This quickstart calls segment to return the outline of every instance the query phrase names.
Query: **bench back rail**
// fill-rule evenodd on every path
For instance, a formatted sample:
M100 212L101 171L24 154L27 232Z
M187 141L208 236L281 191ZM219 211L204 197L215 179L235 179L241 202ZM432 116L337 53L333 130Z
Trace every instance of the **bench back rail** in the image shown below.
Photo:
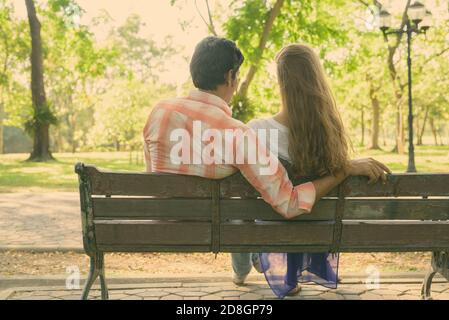
M78 163L75 169L79 176L84 246L87 253L116 251L133 252L169 251L175 252L349 252L394 251L430 251L449 250L449 174L391 174L386 184L368 185L365 177L351 177L316 204L312 212L287 221L272 209L239 173L222 180L210 180L193 176L161 174L104 172L94 167Z

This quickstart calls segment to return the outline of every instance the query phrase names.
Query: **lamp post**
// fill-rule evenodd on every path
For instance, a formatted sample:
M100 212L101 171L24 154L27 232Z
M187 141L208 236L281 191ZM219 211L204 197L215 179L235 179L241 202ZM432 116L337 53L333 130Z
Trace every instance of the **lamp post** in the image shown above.
M412 74L411 69L412 65L411 54L411 41L413 33L419 34L426 33L430 27L432 16L430 12L425 7L421 2L415 1L408 9L406 22L403 29L396 29L392 28L391 15L385 8L382 8L379 14L380 29L386 37L391 34L407 34L407 45L408 85L408 100L409 112L408 117L409 139L409 155L407 172L416 172L414 155L413 132L413 116L412 93Z

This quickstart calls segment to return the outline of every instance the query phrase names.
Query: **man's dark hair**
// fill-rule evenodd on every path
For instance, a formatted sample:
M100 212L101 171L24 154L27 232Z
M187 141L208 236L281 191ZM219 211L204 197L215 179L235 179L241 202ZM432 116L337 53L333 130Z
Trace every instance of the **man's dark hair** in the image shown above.
M196 47L190 63L190 71L193 82L196 88L206 90L215 90L219 84L225 84L225 74L232 70L232 76L234 80L237 73L244 60L243 54L233 41L227 39L210 36L202 40Z

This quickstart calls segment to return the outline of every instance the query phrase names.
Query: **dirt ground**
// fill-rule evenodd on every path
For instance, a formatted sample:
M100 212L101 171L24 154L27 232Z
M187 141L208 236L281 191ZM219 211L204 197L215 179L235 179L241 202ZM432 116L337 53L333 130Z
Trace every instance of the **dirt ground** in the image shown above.
M230 258L229 254L221 253L216 256L211 253L158 253L136 254L108 253L105 257L106 271L108 276L126 276L143 277L150 275L160 276L167 275L197 276L206 274L223 273L231 274ZM7 251L0 253L0 276L65 276L67 268L77 266L83 275L88 273L89 259L85 254L77 253L40 253ZM357 273L364 273L367 267L371 265L377 267L379 271L390 272L427 271L430 265L430 253L378 253L350 254L346 253L340 255L340 274Z

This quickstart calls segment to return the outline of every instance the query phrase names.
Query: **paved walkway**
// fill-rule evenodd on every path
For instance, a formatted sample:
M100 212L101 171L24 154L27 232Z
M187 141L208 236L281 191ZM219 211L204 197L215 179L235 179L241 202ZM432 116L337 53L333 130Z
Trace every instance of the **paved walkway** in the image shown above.
M256 281L241 287L236 286L229 282L198 282L194 283L184 282L155 283L122 285L109 285L109 291L110 299L127 300L262 300L277 299L264 281ZM299 295L285 298L291 300L419 300L421 283L399 283L397 284L381 284L379 288L369 288L364 284L341 284L337 290L332 290L316 285L304 285ZM46 287L32 288L20 288L8 289L0 293L0 299L13 300L80 300L81 290L68 290L62 287ZM435 283L432 288L433 300L449 300L449 287L447 283ZM95 286L90 295L90 299L100 299L100 293Z
M81 222L79 204L79 196L77 193L63 192L56 192L54 193L0 193L0 237L0 249L23 249L58 250L82 250L82 243Z

